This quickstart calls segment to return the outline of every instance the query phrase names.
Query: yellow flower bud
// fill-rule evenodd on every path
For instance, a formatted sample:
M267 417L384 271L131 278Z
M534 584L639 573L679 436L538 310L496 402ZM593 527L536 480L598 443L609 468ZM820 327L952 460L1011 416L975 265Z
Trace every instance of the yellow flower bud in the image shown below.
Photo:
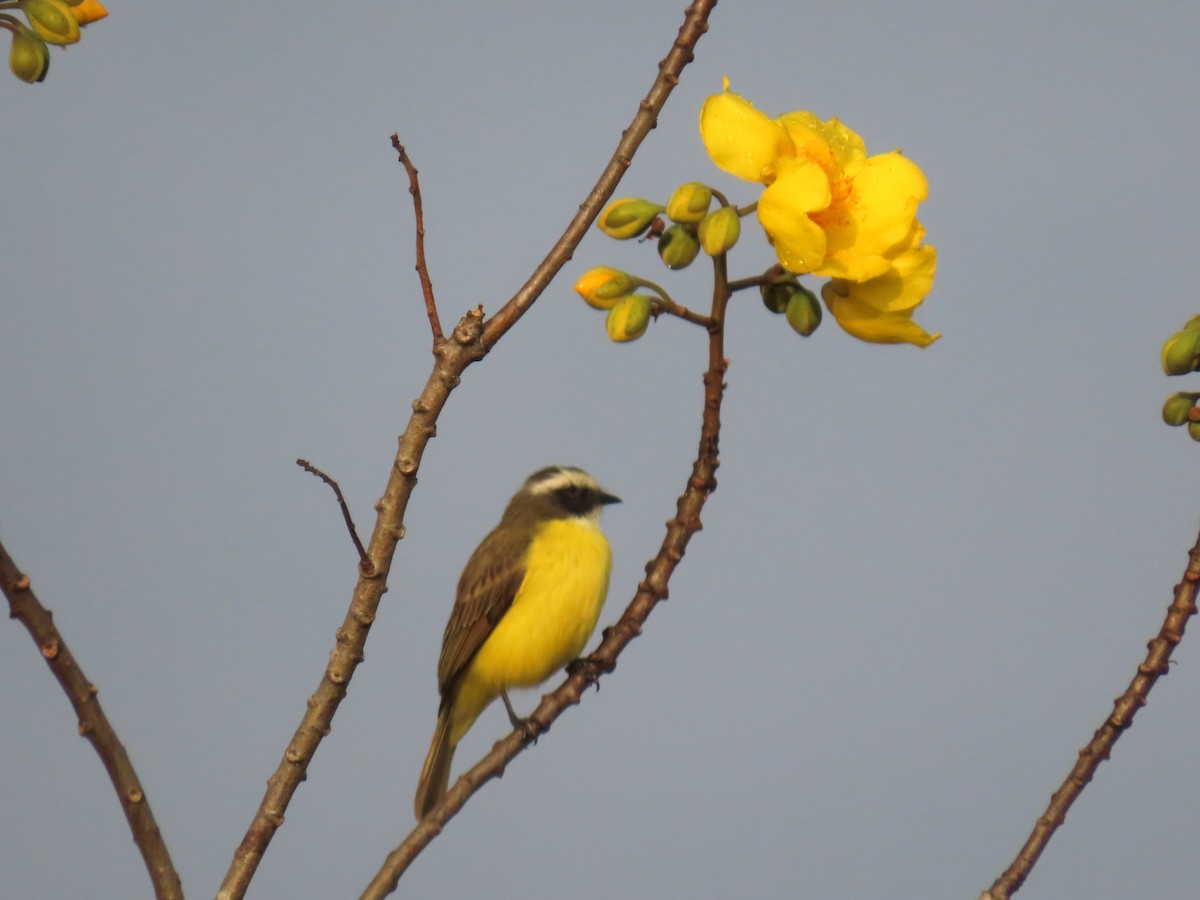
M1188 423L1187 430L1190 437L1194 440L1200 442L1200 422L1193 421Z
M601 214L598 220L598 227L608 235L616 239L624 240L638 236L647 229L658 214L664 211L663 207L646 200L635 198L621 198L611 203Z
M1169 396L1165 402L1162 411L1163 422L1171 426L1180 426L1189 422L1189 416L1196 404L1196 395L1182 392Z
M637 285L636 279L623 271L604 266L599 266L588 270L576 281L575 288L588 305L601 310L611 309L620 298L632 294Z
M815 331L822 321L822 309L814 293L797 284L788 302L785 312L787 321L796 332L805 337L809 336Z
M649 324L652 306L651 297L644 295L632 295L620 299L610 311L606 323L607 334L614 342L627 342L637 339L645 333Z
M17 30L13 32L9 60L10 71L20 79L30 84L41 82L45 79L50 63L49 51L45 42L34 32L23 25L19 25Z
M700 251L700 244L690 226L682 224L673 224L665 230L659 239L657 248L661 259L670 269L681 269L686 267L694 261Z
M65 0L73 16L81 27L108 16L108 12L98 0Z
M712 257L728 252L736 243L740 235L740 219L735 209L731 207L721 207L703 218L698 227L698 235L705 252Z
M1162 349L1162 367L1166 375L1181 375L1196 371L1200 364L1200 331L1187 329L1185 325L1185 330L1178 332L1166 341Z
M679 186L672 194L667 203L666 214L672 221L680 223L692 223L699 222L707 213L711 202L712 194L711 188L698 182L690 182Z
M24 12L33 30L47 43L58 45L65 45L77 42L80 38L79 25L66 3L61 0L20 0L20 7Z

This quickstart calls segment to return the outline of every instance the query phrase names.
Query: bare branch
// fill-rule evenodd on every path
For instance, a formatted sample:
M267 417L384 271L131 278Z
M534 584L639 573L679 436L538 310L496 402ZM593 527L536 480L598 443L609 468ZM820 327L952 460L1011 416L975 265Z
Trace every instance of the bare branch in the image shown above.
M409 191L413 198L415 225L415 268L419 277L435 346L444 338L432 285L426 261L424 244L425 232L423 216L423 205L420 190L417 170L407 154L405 147L400 143L398 134L394 133L391 137L392 146L397 151L399 160L407 172L410 184Z
M376 502L377 520L367 551L367 562L360 564L359 577L346 615L336 634L336 642L319 685L308 701L306 711L275 772L271 776L264 796L228 870L217 897L226 900L243 896L298 786L306 776L307 767L324 737L330 732L333 716L345 696L349 681L362 658L366 639L382 598L398 541L403 537L403 518L425 447L436 431L435 422L465 368L485 354L481 343L483 311L476 309L461 319L449 338L435 346L435 365L420 397L413 402L413 413L401 438L383 496Z
M684 67L692 61L694 48L699 39L708 29L707 20L718 0L692 0L671 50L659 65L659 73L629 127L624 131L616 149L600 178L574 216L563 234L523 286L485 325L484 344L489 350L542 293L567 262L622 178L640 144L656 125L658 116L675 86Z
M1114 709L1080 753L1074 766L1064 782L1052 796L1047 809L1038 820L1029 838L1010 866L981 896L980 900L1005 900L1018 891L1057 829L1062 825L1071 806L1093 777L1100 764L1110 756L1113 746L1124 731L1130 727L1137 710L1146 704L1149 693L1159 678L1168 673L1171 654L1183 637L1188 619L1197 612L1196 599L1200 573L1200 536L1189 552L1189 560L1181 581L1175 588L1174 597L1158 634L1148 645L1148 652L1125 692L1114 703Z
M125 814L135 843L141 853L157 897L161 900L182 900L183 893L180 881L131 761L102 709L97 697L97 688L88 681L52 620L51 612L42 606L31 588L30 579L21 571L0 543L0 587L8 600L11 618L18 619L26 627L78 716L78 733L90 741L109 775Z
M370 575L373 570L371 562L362 544L352 519L350 511L337 482L306 460L302 458L296 460L296 464L311 474L315 475L332 488L341 509L347 529L360 558L360 568L364 575Z

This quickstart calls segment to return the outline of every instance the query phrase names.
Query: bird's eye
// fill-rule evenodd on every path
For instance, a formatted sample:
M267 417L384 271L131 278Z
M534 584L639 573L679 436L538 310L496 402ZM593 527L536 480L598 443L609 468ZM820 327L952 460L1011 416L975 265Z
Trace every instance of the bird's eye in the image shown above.
M576 485L572 485L559 490L558 495L563 506L573 512L583 512L591 506L591 495L587 488Z

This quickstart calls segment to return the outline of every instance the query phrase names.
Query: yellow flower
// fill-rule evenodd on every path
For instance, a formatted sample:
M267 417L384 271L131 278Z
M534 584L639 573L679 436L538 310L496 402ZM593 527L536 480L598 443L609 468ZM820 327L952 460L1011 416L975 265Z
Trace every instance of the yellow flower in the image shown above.
M868 156L862 138L835 118L824 121L807 111L791 112L773 120L737 94L729 92L726 78L723 93L708 97L700 116L701 137L714 163L732 175L766 185L758 205L758 217L784 267L797 274L811 273L858 281L879 277L891 269L890 259L911 231L919 202L927 196L927 183L921 170L898 151Z
M929 334L911 319L913 314L931 288L936 270L936 248L920 244L925 231L915 222L913 230L902 247L889 258L889 268L880 275L860 282L834 278L823 286L822 295L827 307L843 329L853 336L865 341L876 343L911 343L924 348L939 338L940 334Z

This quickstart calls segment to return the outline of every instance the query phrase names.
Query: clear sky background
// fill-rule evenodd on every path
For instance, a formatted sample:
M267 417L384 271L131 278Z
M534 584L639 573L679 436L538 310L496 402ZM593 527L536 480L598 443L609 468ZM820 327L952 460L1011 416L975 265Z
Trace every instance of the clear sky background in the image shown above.
M1164 395L1197 383L1160 374L1161 342L1198 311L1200 10L1188 3L857 4L726 1L619 193L663 199L678 182L706 179L746 204L756 192L712 167L695 128L701 102L722 80L773 115L798 108L844 119L876 153L902 146L930 178L921 217L940 253L937 282L917 320L945 337L930 349L861 345L828 320L806 341L745 293L732 304L720 483L670 591L611 676L472 802L406 874L400 897L648 897L975 898L1010 861L1049 797L1128 681L1158 627L1198 527L1200 447L1158 419ZM366 536L407 414L430 369L428 329L413 268L411 204L388 137L397 130L422 173L431 271L446 321L479 303L492 312L526 279L584 197L648 87L682 20L682 2L127 4L117 1L36 87L0 77L4 168L0 263L0 535L52 610L136 763L190 896L212 896L322 672L355 581L355 557L329 490L292 464L303 455L339 479ZM453 396L428 452L367 657L251 888L252 898L355 897L411 826L412 792L435 720L437 652L460 568L525 475L549 462L583 465L626 502L605 512L616 560L605 623L617 619L660 540L695 453L706 345L698 329L663 318L636 344L616 346L570 287L584 268L607 262L658 280L695 307L707 298L707 267L668 274L650 247L619 244L594 231L555 285ZM106 776L23 627L0 627L0 881L6 897L148 897L149 885ZM1200 879L1194 836L1200 824L1200 637L1192 636L1019 895L1030 900L1192 896ZM774 259L752 220L730 262L734 277L758 273ZM508 730L501 709L488 711L458 751L460 769Z

